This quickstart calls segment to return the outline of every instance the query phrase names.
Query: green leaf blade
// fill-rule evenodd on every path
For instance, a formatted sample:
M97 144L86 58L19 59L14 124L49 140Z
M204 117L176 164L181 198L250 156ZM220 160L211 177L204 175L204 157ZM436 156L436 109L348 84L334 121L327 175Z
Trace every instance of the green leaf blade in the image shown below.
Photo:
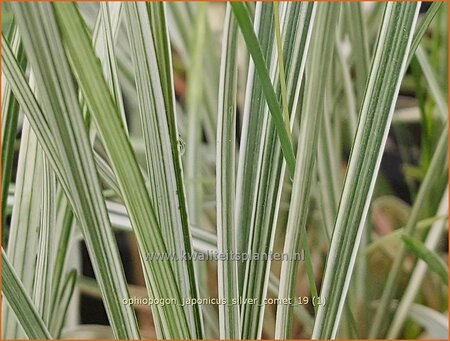
M411 3L389 3L386 8L380 34L378 40L360 115L357 132L352 149L349 165L336 220L321 292L321 296L327 297L327 304L319 307L312 337L323 339L336 337L358 247L383 150L392 117L395 102L406 65L406 57L411 44L413 31L418 13L419 5ZM377 152L368 154L368 150Z
M14 4L15 15L22 35L25 49L36 78L36 84L42 105L46 110L45 118L55 141L57 150L48 158L58 158L64 172L57 173L77 218L81 225L90 255L95 255L94 270L96 271L108 310L111 323L116 336L123 338L138 338L139 334L135 317L131 307L122 304L121 299L128 296L122 267L115 240L111 230L99 184L92 154L73 83L64 54L52 7L50 4Z
M245 40L250 53L254 61L257 72L260 79L262 88L274 122L289 172L292 176L294 174L295 162L295 158L291 141L283 119L283 115L278 100L271 82L262 51L252 25L250 16L247 8L244 3L236 2L232 2L231 5L235 16Z
M237 231L234 218L235 204L235 173L236 109L237 67L237 50L238 26L231 13L231 7L227 5L222 47L222 60L220 81L217 136L217 162L216 166L217 182L216 186L217 194L217 233L218 237L217 244L218 252L224 254L237 254ZM241 326L240 321L239 304L232 304L239 301L238 263L236 259L219 260L218 259L218 296L229 303L219 306L219 315L220 337L224 339L240 339Z
M170 260L144 261L144 257L147 252L167 253L167 249L140 170L130 143L121 124L117 109L112 100L86 33L82 28L84 24L74 4L58 4L54 3L66 50L70 58L72 67L90 110L93 115L102 140L109 157L128 211L131 221L136 233L138 244L143 262L145 280L151 297L174 299L181 303L181 297L172 265ZM183 306L173 304L155 307L160 319L165 338L192 338Z
M406 248L415 254L415 255L426 263L432 271L436 272L444 283L448 284L448 267L438 255L427 248L424 243L420 241L410 237L407 235L403 235L401 238L405 244Z
M15 273L12 266L9 261L2 247L2 291L9 304L15 313L21 324L27 336L31 339L52 339L52 338L45 324L40 317L30 298L27 294L22 284Z

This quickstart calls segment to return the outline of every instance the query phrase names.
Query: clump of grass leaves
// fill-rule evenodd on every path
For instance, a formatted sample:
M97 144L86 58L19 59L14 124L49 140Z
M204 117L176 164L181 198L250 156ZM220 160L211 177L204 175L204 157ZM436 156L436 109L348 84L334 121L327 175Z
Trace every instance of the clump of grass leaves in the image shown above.
M151 2L77 3L3 3L2 68L2 218L5 243L2 248L3 338L58 339L75 319L69 307L86 283L73 256L79 239L85 242L96 279L89 287L100 295L115 339L140 339L142 332L134 307L123 303L133 289L126 280L114 232L125 231L136 239L148 298L181 300L212 296L210 287L217 288L217 298L242 303L211 306L169 304L151 306L156 337L163 339L258 339L262 337L292 338L294 324L302 327L302 336L320 339L400 337L408 317L427 331L445 334L448 329L440 312L415 301L427 269L436 276L438 286L448 288L446 265L435 251L445 226L447 215L447 84L435 67L447 59L447 50L439 46L447 41L446 3L434 2L425 14L419 16L419 2L391 2L378 4L309 2L196 4ZM417 175L410 188L413 203L403 228L377 241L371 241L369 212L389 131L412 120L421 124L421 165L409 171ZM398 248L384 282L381 296L371 302L365 295L370 277L367 254L389 240L396 240ZM217 277L205 264L181 255L203 252L267 254L277 249L290 256L304 250L306 259L283 261L278 269L269 259L222 260L217 261ZM245 303L250 298L262 303L267 296L283 300L298 297L299 283L305 284L309 300L322 297L325 305L278 304L273 307ZM414 88L417 100L412 110L420 115L404 116L395 107L402 86ZM419 259L409 271L403 296L396 296L405 263L412 253ZM148 253L173 254L183 259L144 260ZM351 152L344 171L342 166L345 149ZM325 255L316 252L316 245L324 245ZM308 276L306 282L300 278L299 269Z

